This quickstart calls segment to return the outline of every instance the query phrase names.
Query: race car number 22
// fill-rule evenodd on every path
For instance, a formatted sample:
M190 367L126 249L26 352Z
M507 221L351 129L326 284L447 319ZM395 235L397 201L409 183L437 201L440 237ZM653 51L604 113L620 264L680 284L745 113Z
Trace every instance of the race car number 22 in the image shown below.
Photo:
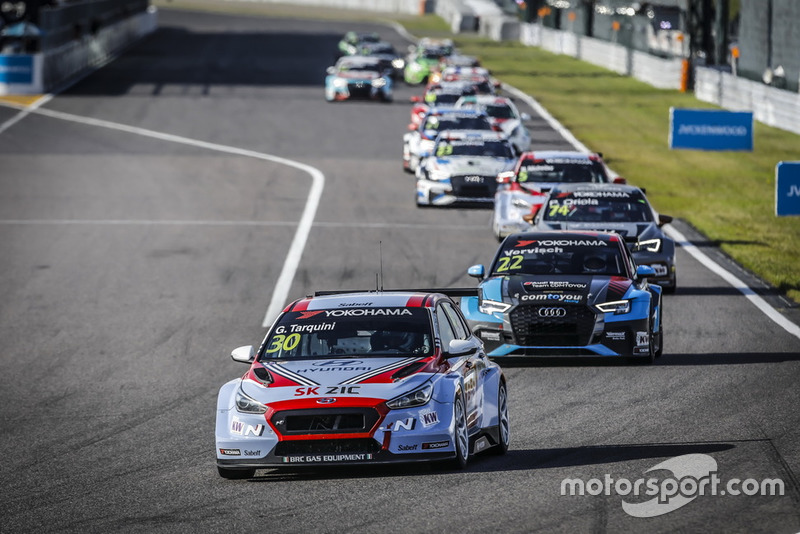
M523 256L521 255L510 257L503 257L499 258L497 267L496 272L504 272L510 270L516 270L521 268L523 260Z

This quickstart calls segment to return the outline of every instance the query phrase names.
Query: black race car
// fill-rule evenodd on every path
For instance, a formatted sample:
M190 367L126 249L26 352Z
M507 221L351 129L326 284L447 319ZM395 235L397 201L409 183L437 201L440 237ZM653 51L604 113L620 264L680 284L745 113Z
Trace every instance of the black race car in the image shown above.
M642 190L637 187L628 185L579 183L581 184L559 184L553 187L533 221L535 230L575 230L607 232L615 232L622 235L631 250L637 265L650 265L655 271L655 276L648 280L661 285L666 293L673 293L677 286L677 279L674 241L663 232L661 227L673 220L669 215L660 215L653 209Z

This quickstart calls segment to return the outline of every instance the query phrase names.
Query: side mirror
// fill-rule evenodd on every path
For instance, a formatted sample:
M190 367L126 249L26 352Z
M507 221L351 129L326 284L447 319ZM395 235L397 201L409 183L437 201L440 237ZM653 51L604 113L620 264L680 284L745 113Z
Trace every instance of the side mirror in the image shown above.
M618 176L613 179L613 183L618 184L627 184L627 180L624 178L620 176Z
M454 339L449 342L447 355L451 357L458 356L464 356L474 354L480 347L472 340L466 340Z
M417 127L415 124L411 123L409 125L408 123L407 129L410 131L414 131L418 128Z
M527 121L531 120L531 115L523 112L520 116L521 121Z
M506 171L498 174L495 181L499 184L506 184L510 183L513 179L515 175L514 171Z
M667 215L659 214L658 221L658 226L662 226L666 224L670 223L675 219L671 216Z
M522 217L524 221L532 225L537 214L540 210L543 204L535 204L531 206L531 210L529 214L527 214Z
M483 278L485 274L485 270L484 266L480 264L476 264L468 268L467 273L469 276L480 279L484 279Z
M642 265L637 266L636 273L638 278L647 278L656 276L654 268L648 265Z
M251 344L246 346L238 347L231 352L231 357L234 361L242 363L251 363L254 359L255 355L254 348Z
M328 68L327 66L326 73L330 75L331 75L335 74L336 70L334 66L329 66Z
M409 100L413 103L420 103L424 100L423 99L422 97L418 95L413 95L415 96L411 96Z

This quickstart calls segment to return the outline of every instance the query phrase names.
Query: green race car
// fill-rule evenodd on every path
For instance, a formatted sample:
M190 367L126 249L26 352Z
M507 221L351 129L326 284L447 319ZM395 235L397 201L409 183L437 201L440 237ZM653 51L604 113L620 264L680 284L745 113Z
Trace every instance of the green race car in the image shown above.
M428 79L431 73L439 69L442 58L452 55L455 51L452 41L448 39L444 40L438 40L423 38L416 46L411 48L411 52L407 58L404 73L404 79L406 83L414 85L425 83Z

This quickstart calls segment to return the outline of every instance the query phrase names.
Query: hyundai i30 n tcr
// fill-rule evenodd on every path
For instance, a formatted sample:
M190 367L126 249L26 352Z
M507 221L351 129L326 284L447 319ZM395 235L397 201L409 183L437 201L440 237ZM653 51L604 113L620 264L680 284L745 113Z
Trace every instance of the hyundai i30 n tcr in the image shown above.
M367 292L323 295L296 300L279 316L258 348L246 346L233 350L232 359L250 365L244 375L223 385L218 394L216 425L216 460L219 473L224 478L249 478L258 468L432 461L446 462L457 468L465 467L470 454L486 450L504 454L510 441L506 381L500 367L487 358L480 340L473 335L454 300L440 293L394 292Z

